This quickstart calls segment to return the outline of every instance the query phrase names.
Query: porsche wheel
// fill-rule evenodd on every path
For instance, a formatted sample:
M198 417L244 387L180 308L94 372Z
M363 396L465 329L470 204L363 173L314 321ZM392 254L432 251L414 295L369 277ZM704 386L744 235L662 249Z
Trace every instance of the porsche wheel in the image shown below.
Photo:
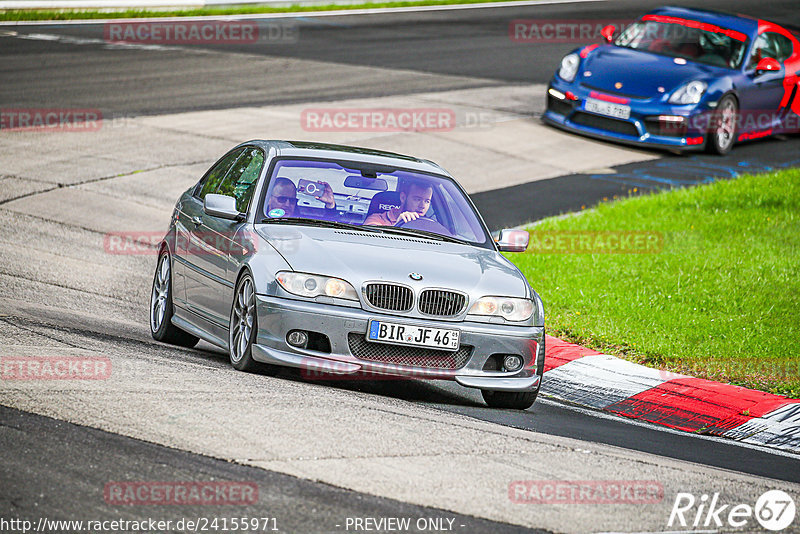
M727 154L731 149L735 141L736 127L738 116L738 106L734 96L728 95L721 99L714 115L713 126L708 136L708 142L707 147L710 152L720 155Z
M173 313L171 274L171 264L169 252L165 250L160 254L151 292L150 317L151 336L156 340L189 348L194 347L200 339L176 327L171 321Z

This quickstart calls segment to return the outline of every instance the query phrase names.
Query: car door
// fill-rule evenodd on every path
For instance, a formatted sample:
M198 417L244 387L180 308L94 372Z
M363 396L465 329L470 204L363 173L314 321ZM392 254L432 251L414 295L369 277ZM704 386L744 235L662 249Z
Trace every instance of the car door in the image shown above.
M209 247L205 241L209 238L204 221L203 201L206 195L215 192L244 150L240 148L232 151L221 158L206 174L196 187L193 195L182 203L176 224L177 230L176 265L183 270L183 291L187 308L207 320L214 320L213 309L215 288L224 281L224 264L220 273L214 267L219 262L208 255L215 253L213 247ZM216 270L217 282L211 272Z
M215 248L211 257L220 260L214 267L220 276L224 276L225 282L219 285L219 294L211 305L212 313L228 325L237 275L247 250L243 245L248 240L241 232L246 226L245 221L233 221L204 215L204 224L210 234L214 236L209 245ZM243 153L237 160L218 187L216 193L236 198L236 205L239 213L247 213L257 183L264 166L265 154L259 147L247 147Z
M740 122L739 133L757 132L770 130L776 127L782 118L779 108L785 92L784 87L785 67L784 62L788 56L785 52L785 37L779 34L771 32L764 32L757 37L745 67L748 84L740 89L739 93L740 103ZM767 56L777 60L782 65L779 71L756 72L756 67L759 61ZM791 42L788 47L791 51Z

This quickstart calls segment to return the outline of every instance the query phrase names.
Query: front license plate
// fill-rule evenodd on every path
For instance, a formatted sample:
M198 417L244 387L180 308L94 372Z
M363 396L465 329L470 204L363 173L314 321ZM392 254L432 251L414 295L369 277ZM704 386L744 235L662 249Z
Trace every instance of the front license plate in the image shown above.
M429 348L456 351L459 347L460 330L426 327L374 320L370 320L366 339L370 341L424 347Z
M587 111L621 119L629 119L631 108L628 106L616 104L588 98L585 101L584 109Z

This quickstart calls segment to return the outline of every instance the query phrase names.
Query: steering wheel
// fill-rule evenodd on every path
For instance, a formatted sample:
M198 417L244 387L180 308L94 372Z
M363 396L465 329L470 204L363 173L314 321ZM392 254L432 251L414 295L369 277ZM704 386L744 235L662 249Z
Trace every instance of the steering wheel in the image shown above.
M408 222L400 222L394 226L401 228L406 228L420 230L435 233L446 236L453 237L453 234L443 225L431 218L427 217L420 217L416 219Z

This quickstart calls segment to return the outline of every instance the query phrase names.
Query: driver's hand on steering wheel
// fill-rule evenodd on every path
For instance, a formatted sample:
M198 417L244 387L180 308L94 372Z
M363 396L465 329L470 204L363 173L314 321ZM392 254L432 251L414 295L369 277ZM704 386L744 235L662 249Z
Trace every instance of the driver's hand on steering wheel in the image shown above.
M407 223L417 219L422 216L418 212L406 211L399 215L395 224L396 225L403 223Z

